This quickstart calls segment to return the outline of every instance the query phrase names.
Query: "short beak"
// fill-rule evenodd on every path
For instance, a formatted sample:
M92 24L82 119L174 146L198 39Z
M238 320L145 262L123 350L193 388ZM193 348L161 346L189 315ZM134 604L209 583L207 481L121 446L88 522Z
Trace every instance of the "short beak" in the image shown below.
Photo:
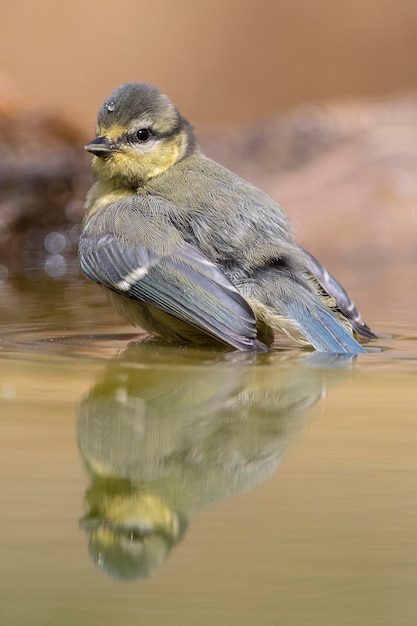
M112 145L107 137L99 136L87 144L84 148L87 151L95 155L95 156L102 157L107 155L111 153L113 149Z

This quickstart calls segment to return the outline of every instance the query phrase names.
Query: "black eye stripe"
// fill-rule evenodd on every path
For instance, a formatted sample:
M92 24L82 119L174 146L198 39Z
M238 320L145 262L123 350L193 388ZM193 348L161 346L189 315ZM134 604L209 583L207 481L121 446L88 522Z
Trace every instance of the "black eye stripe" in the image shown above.
M181 128L181 124L180 122L167 132L161 132L149 127L142 127L137 129L137 130L126 133L119 138L122 143L139 144L145 143L150 140L155 139L159 140L168 138L178 133ZM138 135L141 131L147 131L149 134L147 139L140 139Z
M121 143L138 144L146 143L150 140L158 137L158 134L151 129L143 127L143 128L137 130L132 132L126 133L121 136L119 140ZM142 140L138 134L143 131L147 131L148 135L147 137L143 136Z

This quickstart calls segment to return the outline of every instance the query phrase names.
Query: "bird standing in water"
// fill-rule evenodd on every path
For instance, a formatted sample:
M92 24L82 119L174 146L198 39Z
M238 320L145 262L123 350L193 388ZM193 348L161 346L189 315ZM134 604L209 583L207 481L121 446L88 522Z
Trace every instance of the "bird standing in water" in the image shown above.
M238 350L264 352L273 341L276 332L280 332L321 352L358 354L366 351L351 333L368 338L375 336L362 319L356 307L346 292L318 261L294 241L290 220L270 196L204 155L199 148L192 127L170 100L155 87L142 83L127 83L115 90L104 102L98 113L97 136L84 148L95 156L91 165L98 179L88 193L79 249L81 268L88 277L109 289L115 305L128 320L169 341L201 343L214 339Z

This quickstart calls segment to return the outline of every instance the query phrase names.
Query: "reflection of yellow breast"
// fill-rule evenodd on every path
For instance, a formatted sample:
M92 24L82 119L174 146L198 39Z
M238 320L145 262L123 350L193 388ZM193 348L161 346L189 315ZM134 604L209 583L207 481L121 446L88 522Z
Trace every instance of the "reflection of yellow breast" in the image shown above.
M123 526L134 528L138 527L143 531L151 532L157 529L165 532L171 536L176 536L178 529L178 523L177 516L156 496L146 492L140 491L127 494L122 492L114 494L110 493L97 493L93 491L88 494L87 499L90 500L88 504L90 509L98 509L107 522L116 527Z

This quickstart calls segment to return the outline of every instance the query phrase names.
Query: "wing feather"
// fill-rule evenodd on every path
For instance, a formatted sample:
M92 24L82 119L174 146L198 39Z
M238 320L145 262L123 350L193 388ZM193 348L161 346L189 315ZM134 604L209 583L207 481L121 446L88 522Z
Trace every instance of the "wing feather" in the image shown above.
M112 222L109 215L101 215L99 211L90 221L81 234L79 246L79 257L83 272L94 281L122 295L152 306L240 350L252 350L267 349L257 340L256 319L250 306L218 267L193 246L178 237L178 232L173 226L161 225L160 242L157 233L152 232L152 237L141 236L139 228L132 228L128 233L122 229L104 232ZM166 238L171 236L170 246L166 246ZM117 216L116 207L113 212L113 222Z

